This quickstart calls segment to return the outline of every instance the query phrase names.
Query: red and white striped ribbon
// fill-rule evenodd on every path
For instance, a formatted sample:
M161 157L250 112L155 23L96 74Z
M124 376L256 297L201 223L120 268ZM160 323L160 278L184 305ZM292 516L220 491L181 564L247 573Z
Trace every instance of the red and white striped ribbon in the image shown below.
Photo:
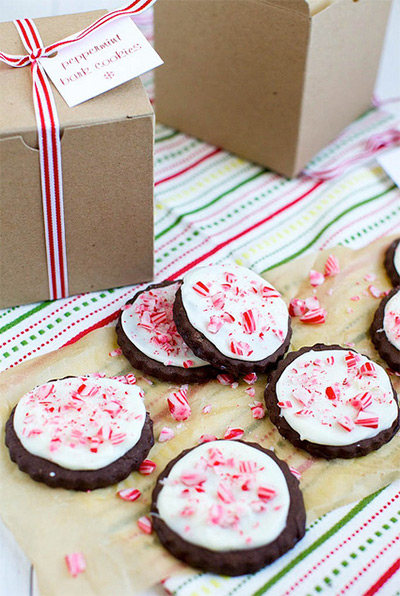
M393 128L386 131L373 135L365 144L364 150L334 165L334 166L319 170L303 170L303 174L310 178L321 180L330 180L345 173L348 168L369 157L373 156L378 152L384 149L400 144L400 130Z
M14 22L28 55L12 55L0 52L0 60L11 67L24 67L30 63L33 83L33 96L38 132L45 236L50 300L68 296L68 277L63 200L62 171L60 129L56 107L51 87L44 70L39 61L40 57L48 57L59 49L78 42L107 23L120 18L138 14L151 7L157 0L136 0L127 6L106 14L88 27L67 40L57 42L45 47L34 23L31 19L18 20Z

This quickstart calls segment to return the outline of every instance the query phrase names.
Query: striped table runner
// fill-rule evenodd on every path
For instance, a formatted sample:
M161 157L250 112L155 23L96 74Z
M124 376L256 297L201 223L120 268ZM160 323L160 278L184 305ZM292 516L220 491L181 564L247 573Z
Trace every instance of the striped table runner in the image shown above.
M371 155L346 169L339 177L326 182L303 175L289 180L226 152L161 125L157 125L155 152L155 281L179 277L194 266L220 262L229 257L261 274L307 252L339 244L359 248L382 236L400 231L400 192ZM308 530L306 539L297 548L267 570L250 578L228 580L202 575L186 581L171 578L165 585L179 596L212 596L264 594L355 594L400 594L399 552L400 504L400 485L396 484L354 506L340 509L317 521ZM74 296L63 300L16 307L0 311L0 371L75 341L93 329L113 323L120 308L141 286L131 286ZM362 153L370 136L400 127L393 115L372 108L345 130L338 139L318 154L307 167L308 173L334 166ZM137 20L151 40L151 13ZM151 98L153 93L151 75L145 75L144 82Z

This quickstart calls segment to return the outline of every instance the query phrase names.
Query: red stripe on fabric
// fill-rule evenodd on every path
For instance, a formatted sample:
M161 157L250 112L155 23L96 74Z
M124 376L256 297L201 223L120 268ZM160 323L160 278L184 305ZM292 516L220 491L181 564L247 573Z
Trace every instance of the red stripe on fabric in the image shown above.
M55 259L53 250L54 244L54 234L51 216L50 191L48 154L48 147L43 109L37 85L36 83L34 86L40 119L41 129L37 132L41 135L43 146L44 177L45 185L44 191L47 213L47 217L49 241L49 254L51 266L51 274L52 292L53 296L50 296L50 299L54 297L54 292L56 285L54 266Z
M400 557L394 563L369 589L363 596L372 596L376 594L380 589L400 568Z
M54 183L56 198L56 229L58 245L58 258L61 286L61 296L57 296L57 298L62 298L66 296L66 282L64 273L65 271L64 254L63 230L61 222L62 221L61 198L60 186L59 169L60 165L58 159L57 145L60 141L57 137L53 108L49 94L47 83L44 79L43 74L39 68L38 71L38 75L43 87L51 123L52 154L53 156L55 185Z
M119 308L117 311L106 317L100 321L94 324L90 327L82 331L77 335L69 340L64 344L60 347L64 347L74 343L85 336L89 333L110 323L118 317L120 310Z
M210 153L204 156L198 160L194 163L179 171L171 175L156 182L155 181L155 186L159 186L158 185L171 180L189 171L193 168L215 155L219 153L221 153L222 150L218 148L214 150Z
M319 181L310 189L297 198L260 221L254 224L245 230L219 244L210 251L179 270L174 274L170 275L167 279L172 280L177 278L187 271L217 252L226 246L252 231L270 220L296 204L305 198L320 187L325 182Z

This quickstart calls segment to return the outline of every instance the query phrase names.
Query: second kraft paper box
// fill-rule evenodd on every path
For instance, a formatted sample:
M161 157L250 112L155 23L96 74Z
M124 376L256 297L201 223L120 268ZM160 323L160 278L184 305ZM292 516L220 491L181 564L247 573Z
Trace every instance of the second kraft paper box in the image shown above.
M288 176L295 176L316 153L334 139L337 134L370 106L391 0L251 0L158 0L155 6L155 48L163 57L165 65L155 73L156 93L156 114L159 121Z
M70 109L59 94L54 90L60 123L67 257L70 294L128 285L153 279L153 159L154 113L140 80L136 79ZM29 68L13 68L0 64L0 304L0 308L43 300L49 297L36 121L32 99L32 82ZM104 13L97 12L34 20L45 44L49 44L76 33L92 23ZM13 23L0 24L1 50L12 54L26 54Z

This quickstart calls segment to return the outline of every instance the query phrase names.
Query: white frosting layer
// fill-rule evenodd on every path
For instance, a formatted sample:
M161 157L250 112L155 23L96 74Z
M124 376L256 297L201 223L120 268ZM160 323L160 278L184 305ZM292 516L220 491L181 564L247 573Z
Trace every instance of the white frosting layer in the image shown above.
M400 275L400 243L399 243L396 248L395 252L394 253L393 261L394 267L399 275Z
M384 319L383 324L385 333L389 341L396 349L400 350L400 290L397 293L393 295L387 303L385 307L384 314Z
M173 318L173 303L180 284L176 283L160 288L154 288L141 294L130 307L123 311L121 320L123 329L130 341L145 355L165 365L176 366L186 368L193 368L208 365L208 363L195 356L177 331Z
M105 467L121 457L139 441L145 421L146 413L141 390L136 386L126 385L117 380L80 377L54 381L35 388L20 399L14 414L14 429L24 448L32 454L53 462L65 468L75 470L91 470Z
M191 325L203 334L222 354L231 358L247 361L260 361L271 355L283 344L288 332L288 311L286 305L274 287L252 271L234 264L226 264L194 269L185 275L181 289L183 304Z
M204 443L192 450L174 465L157 499L157 505L161 517L168 526L188 542L217 551L226 551L240 549L248 549L268 544L277 538L285 527L290 503L290 496L285 478L280 468L268 455L248 445L227 440Z
M297 431L303 440L325 445L345 445L373 437L383 430L389 428L397 417L398 411L389 378L384 369L367 358L353 351L337 350L310 351L303 354L286 367L276 386L276 392L282 415L293 429Z

